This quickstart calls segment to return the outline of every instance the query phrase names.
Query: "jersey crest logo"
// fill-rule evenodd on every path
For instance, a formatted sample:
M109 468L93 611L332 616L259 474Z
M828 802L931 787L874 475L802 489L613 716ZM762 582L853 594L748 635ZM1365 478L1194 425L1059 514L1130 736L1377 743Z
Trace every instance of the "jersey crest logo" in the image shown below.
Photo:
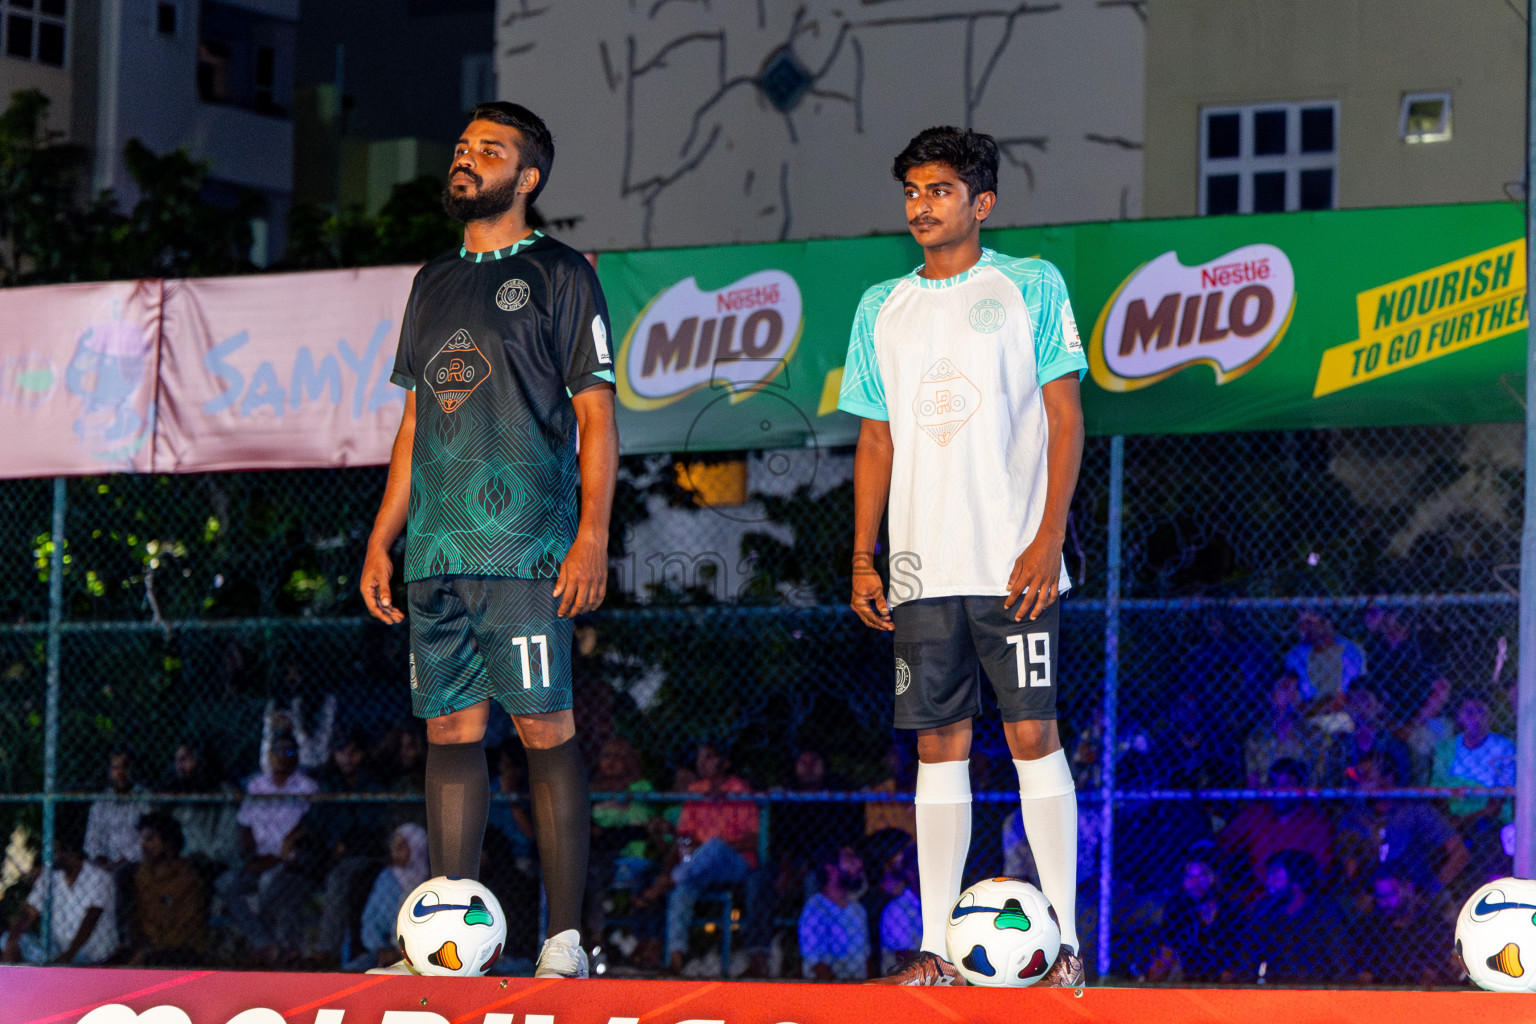
M981 400L980 390L948 359L941 359L925 375L913 407L918 425L940 446L947 446L978 408Z
M491 365L466 330L460 329L448 340L440 351L427 362L425 376L443 412L452 414L491 373Z
M969 319L972 329L979 333L988 334L996 333L1002 328L1006 320L1006 310L1002 303L993 298L983 298L975 303L970 310Z
M530 295L529 286L523 280L514 278L508 280L501 285L496 295L495 302L502 310L510 312L518 310L526 304Z
M896 657L895 662L895 692L898 696L904 694L911 685L911 672L908 664L902 657Z

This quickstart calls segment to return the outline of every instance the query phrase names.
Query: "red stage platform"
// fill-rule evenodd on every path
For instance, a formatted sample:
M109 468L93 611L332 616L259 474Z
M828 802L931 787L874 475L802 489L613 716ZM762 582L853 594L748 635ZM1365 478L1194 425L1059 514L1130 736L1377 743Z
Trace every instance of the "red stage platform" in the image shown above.
M243 1014L237 1024L760 1024L970 1024L1027 1024L1154 1021L1175 1024L1310 1024L1328 1022L1375 1024L1507 1024L1536 1022L1536 995L1446 992L1332 990L1090 988L1082 990L921 989L823 984L621 980L431 979L395 976L0 967L0 1024L118 1024L224 1024Z

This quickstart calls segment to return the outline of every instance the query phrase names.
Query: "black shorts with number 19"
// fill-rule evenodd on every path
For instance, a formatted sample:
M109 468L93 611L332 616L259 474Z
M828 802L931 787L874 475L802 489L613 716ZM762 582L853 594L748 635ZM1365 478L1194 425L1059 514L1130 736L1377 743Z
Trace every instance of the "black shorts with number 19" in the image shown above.
M1059 602L1054 602L1035 620L1016 621L1001 596L951 597L910 600L893 609L895 661L895 727L905 729L937 728L981 714L981 676L983 669L992 684L1004 722L1057 719Z
M463 575L431 577L407 583L411 649L411 689L413 712L419 718L439 717L493 699L512 715L558 712L572 707L571 652L573 621L557 616L558 600L552 596L555 580Z

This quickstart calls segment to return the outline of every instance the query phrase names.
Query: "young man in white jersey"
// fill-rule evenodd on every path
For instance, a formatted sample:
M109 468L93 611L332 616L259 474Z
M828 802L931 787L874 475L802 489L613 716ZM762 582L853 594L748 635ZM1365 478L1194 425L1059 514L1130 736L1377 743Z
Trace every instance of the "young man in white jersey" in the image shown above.
M1023 821L1043 891L1058 914L1062 951L1040 984L1081 986L1083 970L1075 924L1077 810L1074 783L1057 731L1058 596L1071 585L1061 556L1068 513L1079 470L1084 434L1078 384L1087 367L1060 272L1047 261L1009 257L981 248L978 231L996 203L997 146L990 136L950 127L922 131L896 159L892 172L904 189L909 230L925 252L921 268L867 290L855 316L839 407L862 418L855 465L855 524L852 607L869 627L895 632L895 725L916 730L919 766L915 797L923 937L921 951L882 983L917 985L962 984L944 946L946 918L958 896L972 828L969 759L973 717L980 713L983 669L996 693L1019 782ZM873 561L881 522L888 505L892 584L888 600Z

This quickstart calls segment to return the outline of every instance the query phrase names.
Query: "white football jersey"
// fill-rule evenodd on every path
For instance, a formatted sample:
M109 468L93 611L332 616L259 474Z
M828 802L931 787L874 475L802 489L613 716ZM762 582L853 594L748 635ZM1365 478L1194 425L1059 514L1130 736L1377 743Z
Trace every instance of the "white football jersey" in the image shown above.
M1063 279L1054 264L1035 258L1013 258L984 249L980 261L967 272L942 280L929 280L914 272L868 289L855 316L838 408L862 417L889 421L894 448L889 507L890 606L922 597L1005 595L1014 561L1033 539L1042 521L1046 494L1048 425L1040 385L1075 371L1082 378L1087 366ZM1063 593L1072 585L1063 563L1058 586Z

